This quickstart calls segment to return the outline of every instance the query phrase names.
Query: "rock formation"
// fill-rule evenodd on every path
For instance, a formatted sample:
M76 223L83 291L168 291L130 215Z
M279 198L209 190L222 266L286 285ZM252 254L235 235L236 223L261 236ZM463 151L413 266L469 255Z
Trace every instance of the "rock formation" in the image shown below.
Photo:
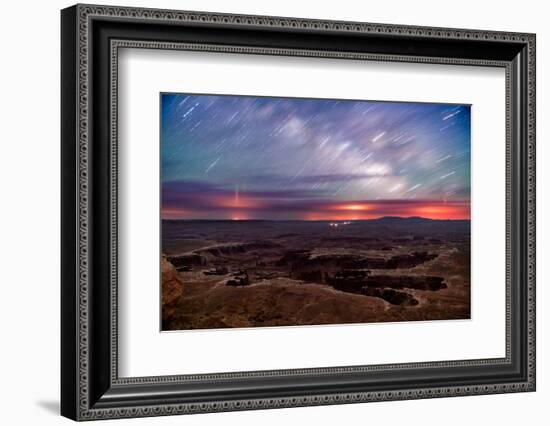
M168 261L177 268L197 266L205 265L206 261L200 254L193 253L189 253L191 254L186 254L166 257Z
M436 276L410 276L370 275L365 282L369 287L375 287L379 288L383 287L399 289L406 288L421 290L429 290L434 291L447 288L447 285L443 282L444 278Z
M311 272L317 270L326 271L344 269L393 269L412 268L428 261L435 259L439 255L422 251L409 254L396 255L389 258L379 257L372 257L348 254L326 254L313 256L311 253L305 250L295 250L286 252L282 258L277 263L278 266L282 266L289 265L291 269L291 274L299 274L305 272Z
M378 288L373 288L365 287L363 293L367 296L382 298L391 304L395 305L410 306L414 306L420 304L412 295L408 293L386 288L382 289Z
M230 279L226 281L226 285L229 286L246 286L250 284L250 282L247 270L245 270L237 272L237 273Z
M162 318L163 324L165 324L173 319L175 315L175 311L179 301L183 293L182 283L178 275L178 273L174 265L163 255L162 258Z
M223 266L219 266L203 272L204 275L226 275L228 272L228 268Z
M208 254L216 257L239 254L245 253L254 250L260 250L271 249L279 247L279 245L275 243L268 241L252 241L254 242L240 243L231 243L223 244L207 247L193 251L196 255L204 254Z

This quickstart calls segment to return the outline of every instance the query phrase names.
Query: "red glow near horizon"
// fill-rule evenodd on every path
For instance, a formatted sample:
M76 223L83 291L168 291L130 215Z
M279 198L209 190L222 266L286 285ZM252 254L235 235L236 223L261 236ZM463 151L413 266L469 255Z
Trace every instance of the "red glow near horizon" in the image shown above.
M311 203L311 206L288 203L275 203L271 200L265 200L241 195L237 199L234 195L229 197L216 196L209 199L199 208L191 208L163 207L162 212L162 219L198 219L267 220L336 220L340 221L353 220L366 220L389 216L407 217L416 216L432 219L470 219L470 202L462 201L400 200L357 201Z

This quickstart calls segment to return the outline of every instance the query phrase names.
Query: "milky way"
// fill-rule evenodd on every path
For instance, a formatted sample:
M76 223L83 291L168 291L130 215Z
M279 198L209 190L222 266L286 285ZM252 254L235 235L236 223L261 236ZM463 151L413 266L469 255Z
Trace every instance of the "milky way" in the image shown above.
M470 106L466 105L238 96L163 94L161 98L162 190L162 214L164 218L201 219L299 219L304 220L365 219L383 216L417 216L452 219L470 218Z

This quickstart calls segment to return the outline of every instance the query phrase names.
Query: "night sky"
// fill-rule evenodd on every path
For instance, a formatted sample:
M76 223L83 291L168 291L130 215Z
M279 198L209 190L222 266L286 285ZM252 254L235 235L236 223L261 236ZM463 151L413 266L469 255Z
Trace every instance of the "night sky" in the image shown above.
M162 217L166 219L202 219L337 220L368 219L384 216L418 216L436 219L470 219L470 107L463 105L234 96L161 94Z

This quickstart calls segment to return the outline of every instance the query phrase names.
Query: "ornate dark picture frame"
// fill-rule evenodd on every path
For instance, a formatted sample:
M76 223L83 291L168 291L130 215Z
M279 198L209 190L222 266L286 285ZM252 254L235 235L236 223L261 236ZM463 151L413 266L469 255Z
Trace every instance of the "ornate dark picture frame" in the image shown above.
M84 420L330 404L528 391L535 391L535 35L516 33L345 22L82 5L76 5L61 11L62 85L62 278L61 301L62 339L61 414L75 420ZM503 67L506 72L507 147L506 278L506 354L505 358L420 363L355 366L329 366L325 368L175 376L119 378L117 352L117 68L118 49L122 47L189 50L352 59Z

